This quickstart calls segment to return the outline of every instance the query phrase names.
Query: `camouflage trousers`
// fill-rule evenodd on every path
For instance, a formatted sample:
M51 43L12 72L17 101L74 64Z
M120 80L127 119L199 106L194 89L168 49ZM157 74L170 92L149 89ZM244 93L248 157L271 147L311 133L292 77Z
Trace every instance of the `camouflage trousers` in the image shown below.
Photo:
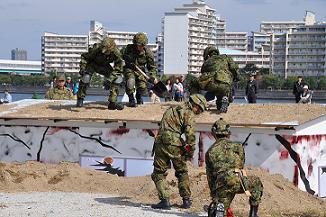
M169 199L170 193L168 182L166 181L167 171L170 167L172 161L173 168L175 169L175 175L178 179L178 183L179 193L182 198L186 197L190 198L191 194L190 187L187 165L186 164L186 160L182 157L181 152L181 146L166 145L156 141L155 146L155 154L154 161L153 166L154 164L154 170L151 176L155 184L160 199Z
M130 69L126 69L124 73L124 74L126 80L126 84L125 88L127 95L130 95L134 93L136 89L136 94L141 96L142 95L146 95L147 93L147 84L146 79L142 76L137 74L137 73Z
M216 186L212 187L215 189L210 189L212 198L213 201L217 203L219 202L224 204L224 215L227 216L227 211L230 205L236 194L245 193L241 185L239 175L232 171L227 172L229 173L224 173L216 176ZM249 198L249 202L251 206L256 206L260 204L263 192L263 185L259 177L255 176L246 176L248 177L243 177L243 181L246 188L251 194Z
M86 71L90 74L91 78L93 74L96 73L100 74L104 76L109 80L111 84L109 94L108 101L112 102L116 102L119 93L118 89L118 85L113 82L117 79L117 75L114 75L110 72L112 72L112 67L98 66L91 66L93 65L86 67ZM79 84L77 96L78 99L84 99L87 93L87 90L89 86L89 84L84 83L81 81L80 80Z

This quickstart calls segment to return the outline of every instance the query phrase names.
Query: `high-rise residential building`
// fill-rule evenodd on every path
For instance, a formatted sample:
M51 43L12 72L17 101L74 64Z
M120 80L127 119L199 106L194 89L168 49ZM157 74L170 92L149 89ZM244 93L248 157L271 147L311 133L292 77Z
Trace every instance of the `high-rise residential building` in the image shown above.
M214 9L210 7L203 1L197 0L193 0L193 4L184 4L182 8L175 8L173 12L166 12L163 21L163 45L164 53L163 62L164 74L176 74L199 73L203 60L202 54L205 48L210 45L215 46L217 43L217 17Z
M293 29L286 33L280 35L276 34L271 34L271 60L270 71L279 74L284 77L301 75L304 76L326 76L326 23L318 23L320 24L308 25L303 25Z
M271 44L270 43L270 38L271 34L283 34L288 32L292 29L305 25L312 25L316 23L315 19L315 15L314 13L310 11L306 11L303 21L262 21L260 25L260 32L252 32L252 47L248 50L258 51L261 47L262 44L267 45Z
M88 48L88 35L64 35L53 33L45 32L41 39L42 47L42 54L41 52L42 60L42 71L46 73L53 72L62 72L75 73L79 72L79 65L82 53L87 52Z
M25 50L16 48L16 49L11 50L11 60L21 60L26 61L27 59L27 51Z
M248 50L248 33L246 32L225 32L225 44L223 45L218 45L218 47L222 47L224 48L237 50L244 51L244 52Z

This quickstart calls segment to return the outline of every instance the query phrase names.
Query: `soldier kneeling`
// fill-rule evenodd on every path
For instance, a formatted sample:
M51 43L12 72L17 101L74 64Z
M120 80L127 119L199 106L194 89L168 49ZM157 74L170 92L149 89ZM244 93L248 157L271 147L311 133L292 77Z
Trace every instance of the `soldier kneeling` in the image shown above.
M256 176L247 176L243 168L244 168L245 154L243 145L238 142L231 142L229 138L231 134L230 127L222 118L213 124L211 131L216 140L216 142L210 147L206 153L205 158L207 178L210 190L212 201L208 211L208 217L216 216L220 217L227 216L227 212L230 206L230 205L236 194L245 193L249 197L250 209L249 217L258 217L257 213L263 192L263 185L260 179Z

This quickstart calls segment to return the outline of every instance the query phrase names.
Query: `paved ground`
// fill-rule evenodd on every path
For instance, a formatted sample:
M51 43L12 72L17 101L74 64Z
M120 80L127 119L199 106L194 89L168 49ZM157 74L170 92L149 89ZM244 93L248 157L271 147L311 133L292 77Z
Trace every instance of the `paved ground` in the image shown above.
M170 217L175 216L184 217L182 216L192 217L205 216L205 213L199 214L195 214L183 212L177 209L173 209L169 211L163 211L151 209L149 205L133 203L125 200L125 198L117 197L104 194L72 193L60 192L33 192L29 193L0 193L0 216L13 217L23 217L27 216L38 217L95 217L93 216L100 217L135 216L148 217Z

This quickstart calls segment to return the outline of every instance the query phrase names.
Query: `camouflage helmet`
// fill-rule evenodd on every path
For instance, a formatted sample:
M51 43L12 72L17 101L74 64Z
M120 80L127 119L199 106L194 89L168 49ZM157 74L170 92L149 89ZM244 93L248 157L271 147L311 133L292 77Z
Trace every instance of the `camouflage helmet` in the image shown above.
M134 35L133 40L133 44L141 45L146 46L148 42L148 38L147 38L146 34L139 32L141 33L136 33L138 34Z
M205 48L203 55L204 60L207 60L208 58L208 54L209 56L212 52L216 52L217 55L219 55L219 51L216 47L212 46L209 46Z
M66 79L64 74L59 74L56 78L57 81L65 81Z
M200 110L205 111L207 108L207 102L204 96L200 94L193 94L195 95L191 95L189 99L189 101L193 104L199 105L198 106L202 109Z
M116 49L116 43L115 45L114 39L107 37L103 39L101 43L102 49L102 53L105 53L114 51L115 47Z
M221 117L220 119L215 122L212 126L211 131L214 135L230 135L231 133L230 129L230 125L225 122Z

